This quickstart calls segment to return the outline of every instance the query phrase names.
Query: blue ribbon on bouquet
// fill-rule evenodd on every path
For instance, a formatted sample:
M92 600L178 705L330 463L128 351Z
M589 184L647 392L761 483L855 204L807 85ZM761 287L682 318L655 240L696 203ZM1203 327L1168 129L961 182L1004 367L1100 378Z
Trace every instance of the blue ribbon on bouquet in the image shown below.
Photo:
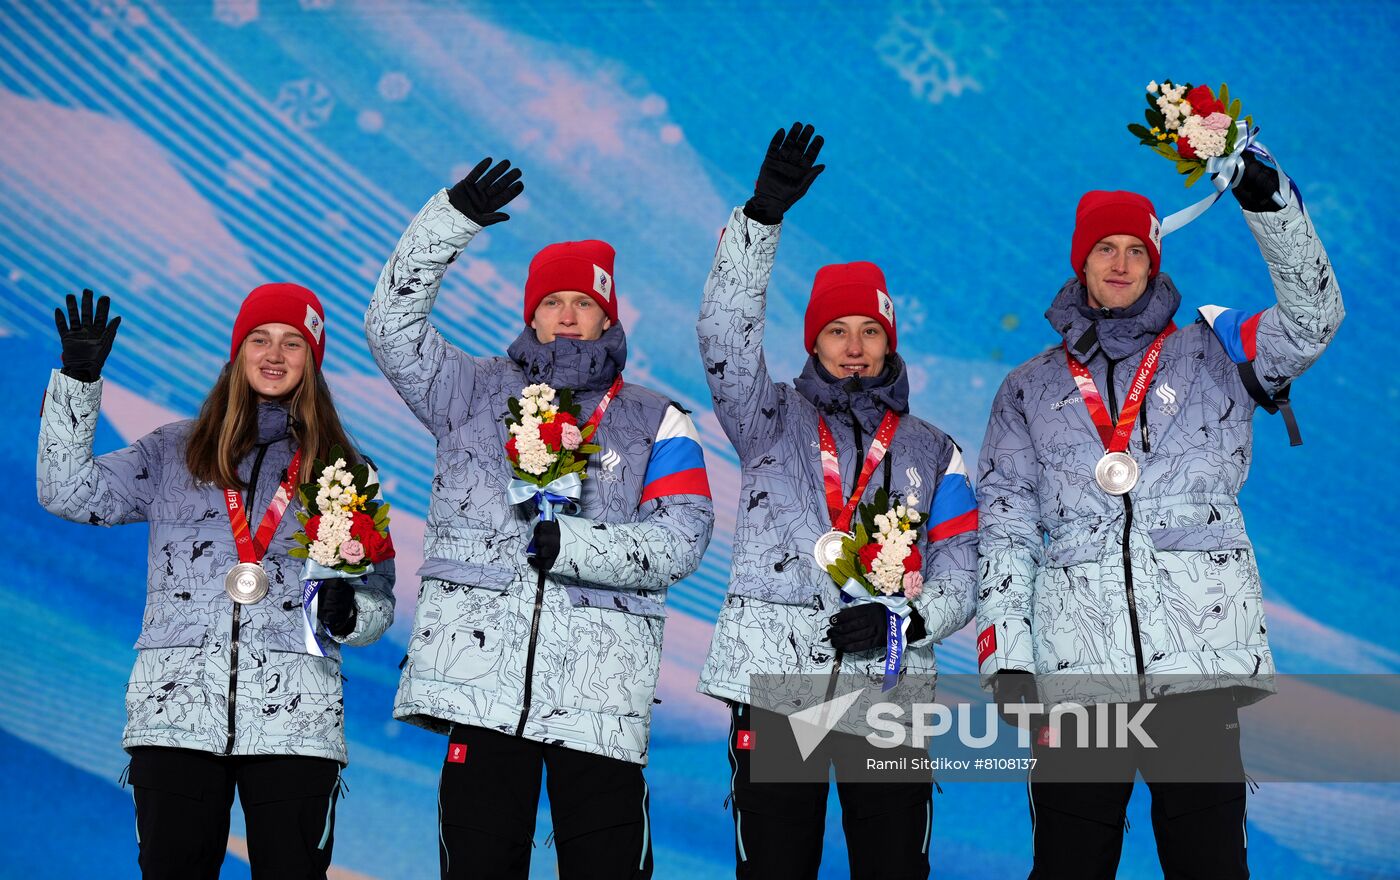
M512 505L517 505L534 500L541 521L552 521L559 510L576 506L581 495L582 485L581 479L577 473L571 473L560 477L542 487L534 483L519 479L513 479L507 487L507 498Z
M1259 127L1246 128L1242 123L1239 130L1245 135L1232 152L1223 156L1210 158L1206 162L1206 168L1217 192L1161 220L1161 236L1164 237L1184 227L1204 213L1229 190L1237 186L1244 176L1244 152L1253 152L1264 159L1279 173L1279 191L1273 194L1273 200L1281 207L1285 207L1284 189L1292 184L1277 161L1257 139Z
M843 605L880 604L886 609L887 641L882 692L887 692L896 686L902 661L911 610L908 599L903 596L872 595L860 582L850 578L842 588L840 599Z
M304 646L308 654L320 657L327 656L318 635L316 599L320 589L324 586L325 581L334 578L354 578L361 579L374 570L372 564L367 564L364 572L356 575L351 575L319 564L308 558L302 581L302 622Z

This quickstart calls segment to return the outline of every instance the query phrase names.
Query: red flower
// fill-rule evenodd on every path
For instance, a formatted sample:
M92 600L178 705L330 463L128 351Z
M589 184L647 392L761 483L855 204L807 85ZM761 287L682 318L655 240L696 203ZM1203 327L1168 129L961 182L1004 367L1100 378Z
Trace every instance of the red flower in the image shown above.
M505 450L509 461L518 465L519 459L515 436L511 436L505 445Z
M866 572L873 572L873 563L883 546L878 543L870 543L859 550L859 560Z
M312 541L317 540L318 531L321 518L319 514L309 518L304 527L305 534Z
M578 424L577 420L573 414L563 411L559 411L556 416L554 421L562 426L564 424Z
M562 448L561 443L561 435L563 423L557 419L541 425L539 431L541 439L551 451L556 452Z
M1188 138L1183 136L1178 138L1176 145L1178 154L1184 159L1197 159L1198 156Z
M905 572L917 572L921 571L923 565L923 561L921 553L917 545L911 545L910 550L904 561L904 568Z
M376 528L372 517L363 512L356 512L352 515L351 536L364 546L367 560L373 563L380 562L393 557L395 553L390 535L381 535Z
M1224 104L1215 97L1209 86L1201 85L1192 89L1187 93L1186 98L1195 114L1204 118L1214 112L1226 112Z

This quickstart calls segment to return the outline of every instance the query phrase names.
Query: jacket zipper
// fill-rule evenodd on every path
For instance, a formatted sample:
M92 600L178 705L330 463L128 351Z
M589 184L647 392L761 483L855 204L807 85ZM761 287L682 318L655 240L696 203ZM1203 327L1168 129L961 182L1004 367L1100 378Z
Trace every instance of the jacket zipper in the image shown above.
M1121 543L1125 586L1138 680L1139 695L1141 700L1147 700L1145 680L1145 666L1141 645L1140 626L1136 606L1131 564L1130 537L1133 519L1133 509L1129 493L1124 493L1121 497L1124 505L1125 517ZM1107 384L1111 421L1116 424L1118 416L1118 409L1114 379L1114 361L1106 356L1107 364Z
M530 638L527 654L527 659L524 676L523 705L516 733L516 737L522 737L532 701L533 670L535 662L546 577L545 571L539 571L537 587L534 603Z
M232 754L235 738L236 696L237 689L239 658L239 639L242 603L234 602L233 607L231 629L229 673L227 700L227 737L224 754ZM249 487L245 498L244 511L250 532L254 529L252 508L255 496L260 469L267 451L269 444L259 444L249 481Z

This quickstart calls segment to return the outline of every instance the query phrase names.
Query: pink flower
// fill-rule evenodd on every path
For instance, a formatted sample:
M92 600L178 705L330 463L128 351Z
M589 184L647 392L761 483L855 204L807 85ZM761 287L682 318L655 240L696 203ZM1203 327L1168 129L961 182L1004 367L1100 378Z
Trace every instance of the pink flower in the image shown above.
M904 574L902 584L905 597L912 600L918 597L922 592L924 581L922 573L918 571L909 571Z
M1214 112L1200 121L1203 129L1214 131L1228 131L1232 120L1228 114L1220 112Z
M357 540L352 539L342 543L339 548L339 555L349 564L357 564L363 560L365 556L365 547Z
M582 443L583 440L580 429L575 424L567 422L562 425L560 436L560 442L563 449L571 451L577 450Z

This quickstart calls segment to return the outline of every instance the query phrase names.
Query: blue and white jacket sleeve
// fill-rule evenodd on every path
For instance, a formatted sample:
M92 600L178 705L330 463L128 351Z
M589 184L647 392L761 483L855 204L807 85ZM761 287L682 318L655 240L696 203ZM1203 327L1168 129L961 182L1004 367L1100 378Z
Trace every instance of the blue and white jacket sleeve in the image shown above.
M1346 313L1331 264L1296 188L1289 186L1286 193L1288 204L1274 212L1243 212L1267 264L1277 300L1276 304L1252 316L1248 311L1212 305L1200 308L1200 313L1219 338L1226 354L1237 364L1253 361L1254 371L1267 393L1273 394L1307 370L1333 339Z
M37 488L39 503L51 513L75 522L107 526L147 520L160 464L160 429L125 448L94 458L93 449L103 385L102 379L88 384L53 370L47 392L40 426L37 465Z
M652 447L636 522L627 523L604 523L581 517L559 515L560 552L552 571L579 579L585 586L629 590L663 590L696 570L711 538L715 516L699 438L689 417L673 404L666 411Z
M342 636L330 635L335 641L351 646L364 646L377 641L390 627L394 618L395 599L393 591L396 576L394 558L374 564L372 572L360 579L354 584L356 613L355 627L349 634ZM372 464L370 470L370 483L380 482ZM382 487L375 500L383 500Z
M920 595L911 602L923 621L928 636L911 644L917 647L941 641L964 627L974 617L977 582L978 509L961 451L950 439L951 456L935 490L929 516L923 570L924 584Z
M1036 575L1044 559L1036 485L1040 468L1025 415L1018 404L1015 372L1004 381L995 398L980 457L978 483L979 569L976 622L978 664L984 686L999 669L1034 671L1031 601Z
M768 451L780 436L783 414L779 405L779 391L769 376L762 347L765 323L765 298L782 226L766 226L746 217L741 208L735 208L723 233L705 287L697 329L700 349L717 418L743 463Z
M451 428L452 416L464 417L471 394L475 368L473 359L451 344L428 321L445 272L481 227L453 208L444 189L433 196L409 225L382 271L365 317L365 335L378 366L418 419L437 437Z

